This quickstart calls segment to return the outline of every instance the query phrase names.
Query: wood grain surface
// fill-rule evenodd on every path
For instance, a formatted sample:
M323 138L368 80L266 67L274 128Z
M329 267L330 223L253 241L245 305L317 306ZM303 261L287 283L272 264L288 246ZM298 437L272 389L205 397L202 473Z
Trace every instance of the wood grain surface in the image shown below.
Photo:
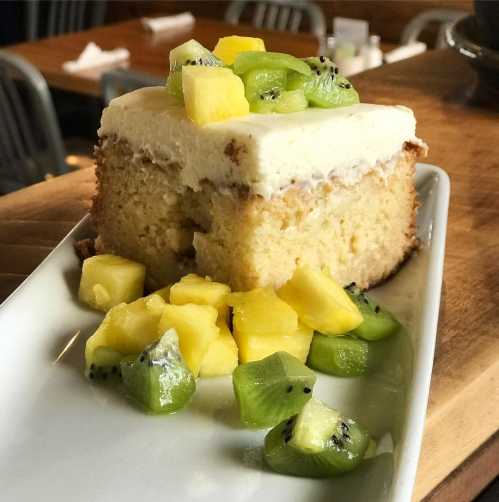
M428 161L445 169L451 177L451 192L444 285L437 345L426 426L414 495L414 501L469 501L498 474L497 455L499 440L495 434L499 426L499 334L499 113L487 107L478 107L467 96L474 79L474 73L449 49L424 54L418 57L362 74L353 79L363 101L391 104L404 104L413 108L418 120L418 135L427 141L430 147ZM48 252L86 211L93 191L94 176L92 168L45 182L19 192L0 198L0 297L4 297L27 276Z

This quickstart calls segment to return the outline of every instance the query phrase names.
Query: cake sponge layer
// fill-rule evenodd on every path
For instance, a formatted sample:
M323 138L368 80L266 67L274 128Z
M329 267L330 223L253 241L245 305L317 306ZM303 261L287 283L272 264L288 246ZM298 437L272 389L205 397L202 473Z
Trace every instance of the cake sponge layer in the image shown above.
M419 149L409 144L386 165L376 165L354 185L347 186L333 179L314 185L294 185L269 199L254 194L246 187L221 188L206 180L197 192L181 183L180 166L170 162L155 163L148 152L135 152L127 141L113 136L104 138L97 156L98 191L92 212L99 235L98 250L121 255L146 264L150 287L159 287L174 281L189 271L207 274L237 290L244 290L267 285L279 286L290 277L298 263L305 263L315 267L327 266L335 278L344 285L354 281L363 288L373 285L391 274L415 245L416 194L414 188L414 162ZM380 177L379 172L389 173Z

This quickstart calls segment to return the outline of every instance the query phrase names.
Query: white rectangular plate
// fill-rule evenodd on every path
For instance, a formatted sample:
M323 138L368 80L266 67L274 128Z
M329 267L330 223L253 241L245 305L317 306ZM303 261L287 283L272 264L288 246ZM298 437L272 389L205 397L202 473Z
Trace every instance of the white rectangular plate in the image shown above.
M433 359L441 287L449 193L448 176L437 167L419 164L417 168L417 188L422 205L418 215L418 234L423 246L391 280L372 293L402 320L408 331L390 339L385 363L379 371L369 377L342 379L320 375L314 392L318 397L364 424L378 440L378 455L353 473L333 480L315 480L287 477L271 473L262 462L261 449L264 433L244 430L239 425L230 377L199 381L195 397L187 409L172 416L148 416L134 408L122 397L103 387L89 384L83 377L83 350L85 341L95 328L102 316L81 306L76 299L80 266L73 250L74 241L89 235L89 225L84 219L0 308L0 500L7 502L35 500L63 501L136 502L141 500L198 501L226 500L231 502L280 501L398 502L410 500L421 442ZM53 362L76 330L82 331L80 337L59 362Z

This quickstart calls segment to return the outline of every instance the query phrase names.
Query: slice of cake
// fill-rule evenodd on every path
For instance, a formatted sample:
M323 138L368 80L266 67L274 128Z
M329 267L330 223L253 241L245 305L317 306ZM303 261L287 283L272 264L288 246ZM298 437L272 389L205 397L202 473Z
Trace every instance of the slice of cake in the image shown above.
M334 109L312 109L290 114L250 115L200 127L186 117L185 110L160 87L142 89L116 99L103 112L97 159L98 190L92 212L99 235L98 245L101 251L117 254L146 264L150 283L159 286L174 281L189 271L207 274L240 290L271 284L279 286L290 277L298 263L328 267L336 279L344 284L354 281L363 288L373 285L393 272L415 245L416 192L414 186L414 166L416 158L424 152L424 145L415 137L415 120L412 112L405 107L361 104Z
M414 184L415 159L426 152L426 147L415 135L415 117L406 107L360 104L357 92L327 57L299 59L287 54L266 52L260 40L253 51L242 51L241 37L229 37L231 67L193 39L170 51L170 73L165 87L144 88L114 100L103 112L97 151L98 190L92 212L99 235L97 247L100 252L113 253L146 264L149 286L160 287L193 270L242 290L268 285L279 286L291 276L298 263L327 268L342 285L354 282L365 289L392 273L415 246L416 194Z

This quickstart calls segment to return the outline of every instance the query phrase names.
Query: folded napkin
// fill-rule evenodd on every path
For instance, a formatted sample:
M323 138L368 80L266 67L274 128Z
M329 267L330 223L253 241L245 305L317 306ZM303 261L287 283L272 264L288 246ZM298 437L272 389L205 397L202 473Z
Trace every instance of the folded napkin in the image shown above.
M417 41L406 45L403 45L395 49L384 54L384 59L386 63L392 63L415 56L424 52L425 52L427 47L425 43Z
M149 31L156 33L162 31L181 28L186 27L192 25L195 21L194 16L189 12L185 12L180 14L176 15L153 18L142 18L141 22L144 28Z
M93 42L89 42L76 60L66 62L62 65L65 72L73 73L99 66L108 66L129 60L130 54L126 48L118 48L108 51L103 50Z

